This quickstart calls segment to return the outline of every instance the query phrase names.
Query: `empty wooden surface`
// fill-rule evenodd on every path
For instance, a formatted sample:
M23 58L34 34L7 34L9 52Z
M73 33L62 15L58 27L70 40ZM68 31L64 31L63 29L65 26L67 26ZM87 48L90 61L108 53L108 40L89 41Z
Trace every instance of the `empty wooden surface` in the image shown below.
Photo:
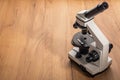
M108 0L109 5L109 9L95 17L95 21L96 23L102 31L113 44L114 46L110 55L112 57L113 61L111 67L105 72L93 78L87 76L82 73L76 65L70 63L68 57L68 53L71 48L72 50L71 40L74 34L81 30L75 30L72 26L75 20L75 16L78 11L86 9L90 9L98 4L105 0L0 0L0 80L120 80L120 1L118 0Z

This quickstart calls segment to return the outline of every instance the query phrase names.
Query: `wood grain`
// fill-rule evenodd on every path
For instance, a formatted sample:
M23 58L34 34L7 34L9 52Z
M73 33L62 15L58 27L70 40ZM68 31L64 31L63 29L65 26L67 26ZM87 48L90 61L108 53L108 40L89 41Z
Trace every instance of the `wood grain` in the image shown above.
M113 62L109 70L93 78L86 76L76 65L69 62L68 55L69 50L73 47L70 42L74 34L75 33L79 31L72 28L72 26L75 20L75 16L78 11L86 9L89 9L95 6L99 3L103 1L104 0L0 0L0 80L119 80L120 78L119 73L120 75L120 69L119 71L120 63L119 59L120 57L120 53L119 55L120 49L120 14L120 1L118 0L107 0L108 4L110 5L108 10L107 10L103 13L95 17L95 21L96 23L102 31L112 43L113 43L114 47L110 55L112 57L113 61Z

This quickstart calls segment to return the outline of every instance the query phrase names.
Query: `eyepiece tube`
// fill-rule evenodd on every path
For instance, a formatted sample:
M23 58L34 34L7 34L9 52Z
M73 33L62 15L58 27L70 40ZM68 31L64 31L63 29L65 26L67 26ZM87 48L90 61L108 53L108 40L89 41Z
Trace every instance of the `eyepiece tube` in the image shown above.
M107 9L109 6L107 2L103 2L102 4L99 4L94 8L90 10L85 13L85 17L88 18L94 17L96 15Z

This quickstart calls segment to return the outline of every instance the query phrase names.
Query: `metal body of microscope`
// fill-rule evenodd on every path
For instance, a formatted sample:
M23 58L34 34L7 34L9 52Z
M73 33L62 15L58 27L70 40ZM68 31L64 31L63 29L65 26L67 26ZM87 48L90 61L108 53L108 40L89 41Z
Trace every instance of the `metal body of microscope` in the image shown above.
M90 10L85 10L78 12L76 17L76 21L73 26L75 28L80 28L81 30L81 32L76 33L73 38L72 41L72 45L75 47L69 52L68 56L71 61L73 61L79 65L82 70L87 72L93 76L97 74L102 72L108 68L112 62L112 60L108 55L110 52L113 46L104 35L97 26L94 22L93 20L95 15L96 15L101 12L107 9L108 7L108 6L107 2L103 2L102 4L99 4L94 8Z

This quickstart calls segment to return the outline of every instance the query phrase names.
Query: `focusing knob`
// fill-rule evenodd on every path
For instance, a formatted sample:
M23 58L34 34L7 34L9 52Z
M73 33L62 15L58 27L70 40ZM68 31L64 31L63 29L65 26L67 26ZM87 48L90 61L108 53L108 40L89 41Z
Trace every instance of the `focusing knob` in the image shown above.
M94 57L89 56L87 57L86 58L86 62L89 62L87 63L92 62L93 58Z
M99 60L99 54L94 50L92 50L89 54L87 58L86 56L86 62L97 62L95 61Z

